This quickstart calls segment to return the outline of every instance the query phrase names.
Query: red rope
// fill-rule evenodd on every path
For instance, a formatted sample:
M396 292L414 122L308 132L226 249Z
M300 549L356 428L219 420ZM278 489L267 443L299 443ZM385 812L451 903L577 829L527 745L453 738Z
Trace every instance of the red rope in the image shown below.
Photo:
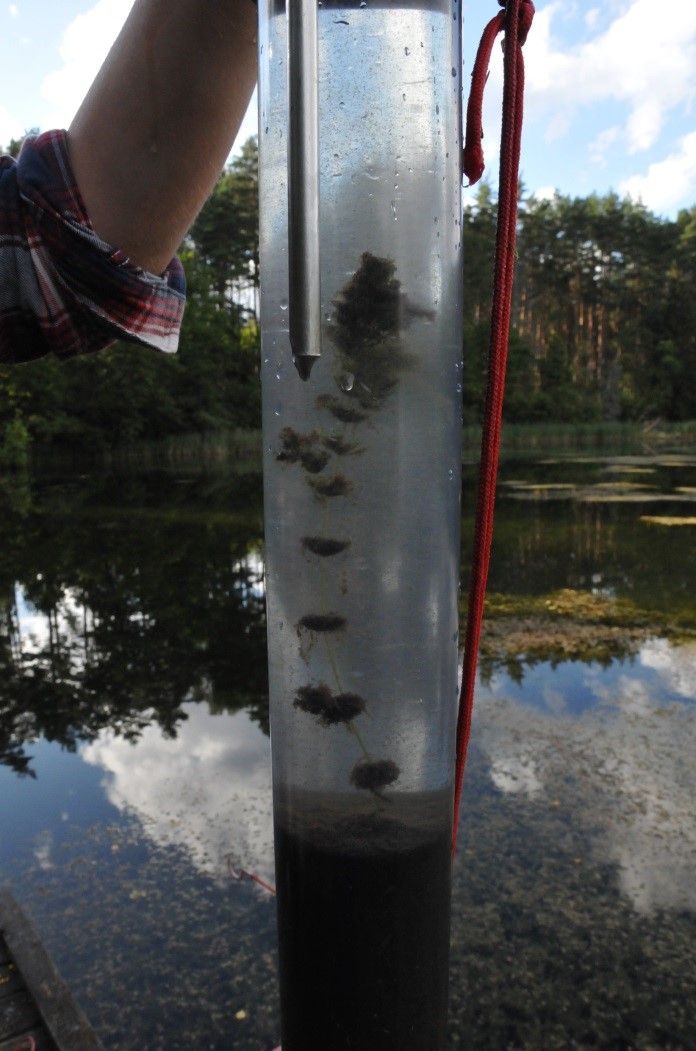
M477 505L465 639L464 661L457 732L454 814L452 832L452 857L456 850L461 802L467 752L470 737L478 656L491 551L502 416L510 327L517 221L517 204L524 90L524 62L522 50L534 16L534 5L530 0L498 0L506 9L493 18L484 31L474 66L467 116L463 169L472 184L479 180L484 171L482 117L483 93L495 37L504 29L504 82L497 228L488 376L479 476Z

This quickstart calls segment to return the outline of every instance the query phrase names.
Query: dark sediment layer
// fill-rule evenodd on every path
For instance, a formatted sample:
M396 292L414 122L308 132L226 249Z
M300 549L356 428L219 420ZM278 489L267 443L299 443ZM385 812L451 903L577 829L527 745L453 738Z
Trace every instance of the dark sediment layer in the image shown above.
M276 824L276 850L283 1049L287 1051L437 1051L445 1047L448 989L450 890L450 829L440 820L429 828L425 817L441 814L441 806L425 808L420 821L402 821L403 796L390 813L386 802L382 814L361 802L353 815L328 821L329 809L305 831L292 831L279 819Z

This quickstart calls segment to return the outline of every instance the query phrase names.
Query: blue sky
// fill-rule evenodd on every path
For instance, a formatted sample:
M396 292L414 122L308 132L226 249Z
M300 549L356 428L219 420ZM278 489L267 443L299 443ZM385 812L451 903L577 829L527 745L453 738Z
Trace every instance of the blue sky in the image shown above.
M641 199L658 213L669 215L696 202L696 2L692 0L587 0L538 0L536 20L527 45L528 97L522 174L528 189L542 196L553 191L581 195L613 189ZM0 0L0 143L34 125L44 128L67 124L133 3L127 0ZM465 0L465 88L481 28L497 9L496 0ZM486 106L488 170L495 173L501 59L496 47ZM242 133L254 132L255 115L249 114Z

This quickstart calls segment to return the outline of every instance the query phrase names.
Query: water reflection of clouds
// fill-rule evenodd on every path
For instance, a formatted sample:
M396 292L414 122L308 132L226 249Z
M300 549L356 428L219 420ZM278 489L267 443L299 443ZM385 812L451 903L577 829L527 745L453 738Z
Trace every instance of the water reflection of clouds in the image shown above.
M15 585L15 603L21 648L23 653L28 654L39 652L45 648L50 639L50 628L48 616L34 606L27 596L26 589L21 585ZM77 637L76 623L78 617L82 618L84 614L84 607L75 589L64 589L55 607L55 630L59 637L72 641Z
M53 834L50 830L46 829L38 833L35 838L33 854L39 868L44 871L50 871L55 867L53 859L53 855L54 839Z
M499 679L494 690L482 690L478 724L479 740L490 761L490 776L499 791L538 801L550 797L567 801L577 821L588 829L598 859L616 863L621 889L639 912L647 913L660 908L696 908L696 817L693 801L696 796L696 724L689 704L665 702L665 694L694 697L696 647L646 642L633 669L629 666L608 686L599 675L587 675L587 682L595 692L595 705L575 715L554 711L555 704L538 707L518 704L507 697ZM643 678L643 667L655 673Z
M256 599L263 599L266 593L265 574L265 563L261 554L253 551L241 558L235 561L232 566L233 572L244 578L242 583L237 582L236 587L243 592L242 597L243 601L250 596Z
M696 700L696 643L685 644L677 648L672 646L664 639L653 639L646 643L640 651L639 658L642 665L655 670L665 681L671 691L691 700Z
M85 637L93 626L94 613L85 603L85 599L79 589L74 587L60 588L52 598L50 618L47 612L36 607L29 597L29 587L21 583L15 585L14 594L19 644L22 654L28 656L42 653L52 640L71 650L71 656L77 669L84 667L84 651ZM244 606L252 600L262 600L265 596L265 565L261 554L253 550L232 563L232 576L231 587ZM150 622L148 613L141 610L131 610L127 617L129 623L146 625ZM41 584L43 577L38 573L36 583Z
M83 759L107 772L104 785L109 801L119 809L138 816L148 837L158 846L184 848L200 872L217 878L227 875L229 863L270 878L273 872L270 746L268 740L244 712L212 716L203 705L184 705L188 719L180 725L176 740L166 739L157 726L148 726L135 746L107 732L82 750Z
M496 787L502 792L514 794L521 793L530 798L535 798L543 790L543 784L539 777L536 763L532 755L527 752L517 754L499 754L491 757L490 775Z

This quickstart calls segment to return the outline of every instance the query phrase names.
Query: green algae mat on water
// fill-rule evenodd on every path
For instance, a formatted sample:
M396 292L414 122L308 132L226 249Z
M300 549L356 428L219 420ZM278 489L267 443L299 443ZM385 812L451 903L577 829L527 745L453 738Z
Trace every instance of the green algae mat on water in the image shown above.
M692 527L696 527L696 516L645 516L641 516L640 521L646 524L664 527L681 527L685 526Z
M482 671L488 672L496 665L523 660L527 662L575 660L604 663L634 653L645 640L657 636L677 642L696 639L696 605L684 607L668 617L659 610L642 609L629 599L604 598L591 592L567 588L541 596L488 593L481 650Z

